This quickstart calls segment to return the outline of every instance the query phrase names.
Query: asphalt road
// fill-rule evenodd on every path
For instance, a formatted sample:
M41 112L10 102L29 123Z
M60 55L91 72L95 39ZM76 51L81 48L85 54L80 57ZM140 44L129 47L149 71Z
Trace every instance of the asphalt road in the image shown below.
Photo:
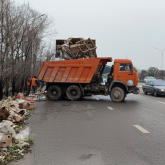
M35 144L32 149L32 154L26 155L24 160L21 160L16 163L10 163L13 165L165 165L165 97L155 97L151 95L145 95L142 93L137 95L130 94L123 103L113 103L107 95L107 97L101 96L87 97L80 101L75 101L75 102L66 100L53 102L52 101L44 102L38 102L35 113L29 120L29 125L31 129L30 137L35 140Z

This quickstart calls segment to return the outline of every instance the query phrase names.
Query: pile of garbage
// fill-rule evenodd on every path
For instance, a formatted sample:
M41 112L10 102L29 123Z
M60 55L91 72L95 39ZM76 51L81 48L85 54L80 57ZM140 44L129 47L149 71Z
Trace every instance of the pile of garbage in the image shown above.
M42 94L38 94L34 95L31 95L27 96L27 101L46 101L47 99L46 95Z
M26 100L30 102L31 100L32 102L39 101L46 101L47 99L47 97L45 93L36 93L35 95L29 94L30 95L26 96ZM31 104L31 106L32 106L32 105Z
M69 38L65 40L56 40L56 58L58 58L68 60L78 59L89 58L93 58L97 57L96 50L97 47L96 46L95 40L91 40L90 38L86 39L80 38Z
M32 112L35 107L35 103L31 101L29 101L24 97L22 93L20 93L14 98L9 97L7 98L9 99L0 101L0 164L6 164L12 161L16 161L22 158L23 158L25 153L31 152L30 148L33 143L33 141L32 140L28 138L30 131L29 127L26 126L26 120L30 117Z

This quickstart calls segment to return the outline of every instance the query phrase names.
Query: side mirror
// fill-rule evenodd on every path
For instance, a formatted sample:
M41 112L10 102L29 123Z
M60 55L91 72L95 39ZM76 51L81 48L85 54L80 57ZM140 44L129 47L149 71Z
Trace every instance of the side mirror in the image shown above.
M129 67L131 72L133 72L133 67L131 62L129 65Z

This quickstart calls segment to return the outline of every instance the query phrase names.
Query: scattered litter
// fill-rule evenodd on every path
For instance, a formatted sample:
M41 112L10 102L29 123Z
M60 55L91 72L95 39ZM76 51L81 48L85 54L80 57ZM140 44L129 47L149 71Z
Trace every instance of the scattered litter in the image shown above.
M33 144L34 142L30 139L28 138L30 131L29 127L24 128L25 120L27 120L29 116L31 116L32 111L35 107L35 101L37 100L36 97L30 97L31 100L30 100L23 96L23 93L19 93L13 100L10 96L5 100L0 101L0 152L0 164L6 164L12 161L16 161L22 158L23 158L25 153L31 152L30 148Z
M22 141L21 141L16 145L19 146L21 148L26 147L26 148L30 146L30 144L26 142Z
M6 148L2 148L1 151L7 152L9 150Z
M0 156L0 163L4 163L5 156Z
M0 120L6 119L10 115L9 111L5 107L3 107L0 109ZM3 105L4 106L4 105Z
M37 99L39 101L46 101L47 99L45 95L43 94L38 94Z
M0 123L0 133L11 133L14 138L16 135L15 130L7 124L5 123Z
M5 123L9 125L10 127L14 125L13 124L12 122L7 120L3 120L2 123Z
M29 127L24 128L26 129L19 131L21 132L17 134L15 138L18 140L22 140L23 139L28 138L30 131Z

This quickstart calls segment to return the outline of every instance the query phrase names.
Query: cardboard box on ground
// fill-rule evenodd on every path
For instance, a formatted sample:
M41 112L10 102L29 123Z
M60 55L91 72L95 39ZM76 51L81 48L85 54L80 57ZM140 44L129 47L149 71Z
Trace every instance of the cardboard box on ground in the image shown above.
M0 119L2 122L3 123L9 125L11 127L16 123L20 123L28 113L25 111L29 110L33 110L35 107L35 103L30 101L27 101L23 94L19 93L15 100L12 100L11 96L10 98L9 96L7 100L4 100L0 101ZM9 141L13 138L7 138L8 136L7 136L9 132L4 132L2 133L0 128L1 137L0 142L0 147L9 147L8 143L9 144L10 144ZM11 137L12 137L12 133L10 136Z
M12 134L10 133L0 133L0 148L6 148L11 146L12 142Z
M30 116L31 110L35 109L35 102L28 101L27 98L24 97L22 93L19 93L16 98L13 99L9 96L7 100L4 100L0 101L0 152L0 164L3 163L5 164L13 160L17 160L23 157L24 153L31 151L28 149L33 143L34 142L30 139L28 137L30 130L28 126L24 129L22 129L25 122L25 118L29 116ZM9 149L12 148L12 150Z
M4 100L0 101L0 120L6 120L6 119L13 122L20 122L23 118L26 113L26 110L32 110L36 107L35 106L34 102L28 101L23 95L19 93L17 98L14 99L16 100L12 100L9 96L7 100Z

